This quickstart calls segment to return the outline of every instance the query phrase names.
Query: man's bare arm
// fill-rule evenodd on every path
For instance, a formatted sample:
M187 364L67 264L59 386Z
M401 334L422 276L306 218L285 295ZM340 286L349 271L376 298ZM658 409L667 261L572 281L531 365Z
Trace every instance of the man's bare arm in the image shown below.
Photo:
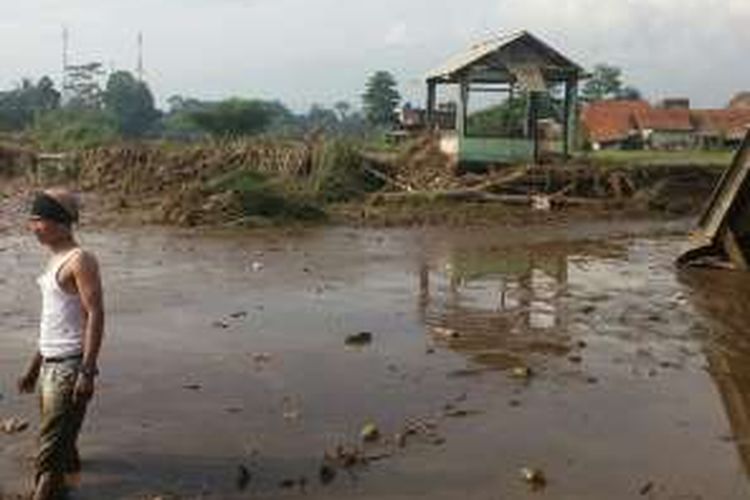
M32 393L34 391L39 374L42 362L42 357L38 350L36 351L30 360L29 365L24 375L22 375L17 384L19 392L24 393Z
M80 299L84 317L83 348L82 372L84 376L79 378L79 382L76 392L81 396L88 398L93 394L93 378L92 373L96 370L98 358L104 334L104 318L103 293L98 263L95 257L87 253L83 253L79 259L74 263L72 271L76 286Z

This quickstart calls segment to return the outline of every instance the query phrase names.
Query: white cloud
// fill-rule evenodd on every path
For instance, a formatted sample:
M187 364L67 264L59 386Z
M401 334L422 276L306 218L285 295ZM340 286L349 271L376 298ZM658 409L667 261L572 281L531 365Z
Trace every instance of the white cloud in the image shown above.
M390 46L404 46L408 44L408 28L405 22L399 21L390 26L387 31L384 38L385 45Z

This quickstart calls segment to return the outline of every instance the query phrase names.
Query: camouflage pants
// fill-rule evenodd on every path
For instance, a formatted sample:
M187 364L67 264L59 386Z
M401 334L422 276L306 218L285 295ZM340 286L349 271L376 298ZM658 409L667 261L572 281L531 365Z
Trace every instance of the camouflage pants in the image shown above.
M77 448L77 439L86 411L86 403L73 403L73 393L81 362L79 356L55 362L45 361L42 365L40 376L40 410L41 416L39 434L38 452L36 460L36 478L46 473L57 477L80 472L80 461Z

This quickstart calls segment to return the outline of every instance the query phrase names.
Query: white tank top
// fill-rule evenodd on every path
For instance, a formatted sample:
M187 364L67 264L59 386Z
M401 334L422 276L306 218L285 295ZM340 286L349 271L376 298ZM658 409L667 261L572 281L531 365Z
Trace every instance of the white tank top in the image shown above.
M42 304L39 341L39 351L43 358L72 356L82 353L83 341L83 333L82 308L80 299L78 295L69 293L61 288L57 276L60 270L73 256L82 251L80 248L75 248L61 256L53 256L50 260L46 271L36 279L40 288L42 297Z

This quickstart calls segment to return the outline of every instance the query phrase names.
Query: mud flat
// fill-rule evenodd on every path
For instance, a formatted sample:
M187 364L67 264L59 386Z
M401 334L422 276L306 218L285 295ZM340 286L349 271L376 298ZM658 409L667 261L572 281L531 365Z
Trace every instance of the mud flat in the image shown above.
M105 273L109 322L98 396L93 404L81 443L85 471L78 499L305 497L310 498L535 498L576 499L695 498L745 499L750 494L748 440L750 342L746 335L750 292L745 275L724 273L719 281L701 271L678 275L672 260L685 248L690 219L665 222L606 220L512 228L485 226L475 229L367 229L331 228L223 233L202 231L101 229L81 235L84 243L98 250ZM14 381L33 345L37 298L33 280L43 256L29 237L8 231L0 234L0 394L0 418L21 417L37 424L35 400L14 395ZM0 437L0 496L23 492L30 470L33 430Z

